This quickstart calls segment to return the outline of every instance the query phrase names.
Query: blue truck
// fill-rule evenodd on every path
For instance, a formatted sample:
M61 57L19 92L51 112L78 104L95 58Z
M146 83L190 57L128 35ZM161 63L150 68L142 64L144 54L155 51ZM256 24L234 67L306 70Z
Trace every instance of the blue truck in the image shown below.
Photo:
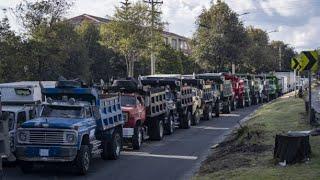
M123 130L124 121L121 109L120 98L117 94L108 94L96 88L90 88L77 81L59 81L55 88L43 88L42 92L46 99L41 108L40 116L36 118L23 123L17 131L17 137L16 156L19 161L21 169L24 173L28 173L32 171L36 163L69 163L75 168L78 173L83 175L88 172L92 155L100 155L102 159L118 159L122 148Z

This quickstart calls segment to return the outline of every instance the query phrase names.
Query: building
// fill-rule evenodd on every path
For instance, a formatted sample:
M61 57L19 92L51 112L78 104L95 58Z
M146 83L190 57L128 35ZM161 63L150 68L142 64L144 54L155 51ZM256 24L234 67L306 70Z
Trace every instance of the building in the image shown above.
M189 42L191 40L183 36L181 36L177 34L165 31L164 30L163 35L165 44L169 45L174 49L183 51L186 55L190 55L191 53L191 48ZM96 25L105 24L103 23L108 23L113 19L110 17L106 17L104 18L86 14L84 14L68 19L67 21L76 26L76 25L80 25L83 21L88 21Z

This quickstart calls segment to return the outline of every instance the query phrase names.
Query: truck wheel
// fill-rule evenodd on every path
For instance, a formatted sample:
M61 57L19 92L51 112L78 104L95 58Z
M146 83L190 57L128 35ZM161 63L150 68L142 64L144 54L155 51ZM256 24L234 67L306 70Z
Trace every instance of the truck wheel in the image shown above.
M87 173L89 169L91 157L90 150L88 145L81 145L80 150L79 150L75 160L76 167L79 174L83 175L87 174Z
M246 107L250 107L252 104L251 98L250 100L249 98L247 104L246 102Z
M159 141L163 139L164 132L163 121L161 120L154 120L154 122L152 123L154 123L153 127L151 131L151 138L152 140L156 140Z
M231 105L230 100L229 102L228 100L227 105L224 106L224 113L229 114L231 113L231 108L232 110Z
M220 104L221 103L217 102L215 104L215 117L220 117Z
M201 110L197 109L194 114L192 118L192 125L194 125L194 126L199 124L200 122L200 111Z
M122 146L122 139L120 134L116 129L113 134L111 142L107 143L107 155L108 159L113 160L115 160L119 158L120 156L120 154Z
M231 111L235 111L237 107L237 102L233 99L231 102Z
M189 129L191 127L192 115L190 111L187 111L187 113L182 120L180 127L184 129Z
M244 108L246 106L246 102L245 102L244 98L240 100L239 108L240 106L240 108Z
M173 134L175 129L174 116L173 114L170 114L168 118L168 121L165 125L165 130L167 135L169 135Z
M21 170L24 174L28 174L32 172L34 165L32 162L20 161L19 164Z
M212 110L213 112L212 107L210 104L207 109L207 111L204 115L204 120L207 121L212 120Z
M142 128L139 126L138 126L134 128L134 134L132 138L132 145L134 150L139 150L141 147L143 141L143 137Z

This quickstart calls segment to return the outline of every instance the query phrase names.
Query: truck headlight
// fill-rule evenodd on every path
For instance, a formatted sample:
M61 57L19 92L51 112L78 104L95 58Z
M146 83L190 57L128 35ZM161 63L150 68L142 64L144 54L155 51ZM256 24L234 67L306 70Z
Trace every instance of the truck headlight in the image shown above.
M67 143L73 144L76 143L76 134L71 132L67 132L65 135L65 139Z
M18 138L20 142L27 142L29 137L29 132L27 131L18 131Z

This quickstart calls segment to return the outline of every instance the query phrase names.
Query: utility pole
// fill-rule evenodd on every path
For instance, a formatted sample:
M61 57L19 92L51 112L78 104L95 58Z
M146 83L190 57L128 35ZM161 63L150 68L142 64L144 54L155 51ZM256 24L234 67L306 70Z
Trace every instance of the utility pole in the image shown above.
M282 49L280 44L279 46L279 71L283 70L282 69Z
M152 36L151 43L151 75L154 75L155 73L155 66L156 62L155 49L154 51L155 45L154 38L154 34L156 19L156 14L158 14L162 13L157 11L157 6L164 3L162 2L164 1L152 0L146 0L143 2L150 4L151 6L151 12L150 10L151 16L151 38Z

